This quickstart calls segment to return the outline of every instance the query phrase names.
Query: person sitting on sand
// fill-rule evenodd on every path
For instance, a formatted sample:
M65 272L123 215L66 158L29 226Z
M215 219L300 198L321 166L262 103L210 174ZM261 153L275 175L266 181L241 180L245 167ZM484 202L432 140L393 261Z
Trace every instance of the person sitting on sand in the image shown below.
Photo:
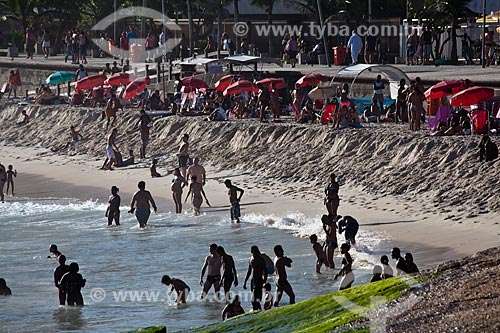
M166 285L167 286L171 285L171 288L167 295L169 295L175 290L177 294L177 297L175 303L178 304L185 304L186 302L187 297L190 291L190 287L183 281L179 279L171 278L167 275L163 275L162 280L161 278L161 283Z
M0 278L0 296L8 296L12 294L11 289L7 286L6 281L4 278Z
M158 163L158 161L155 157L152 161L152 163L150 169L151 177L154 178L162 177L162 175L158 173L156 168Z
M110 121L111 117L113 119L111 125L113 127L116 120L116 112L120 109L122 108L116 96L117 95L113 93L107 103L105 109L105 115L107 120L106 125L106 132L108 131L109 123L110 125Z
M10 187L12 196L14 196L14 182L13 178L17 177L17 170L13 170L13 166L9 164L8 169L6 172L7 178L6 182L7 184L6 194L8 195L9 189Z
M120 215L120 207L121 199L119 195L118 196L119 188L116 186L112 186L111 189L111 194L112 194L109 198L108 202L109 204L106 211L105 215L108 219L108 226L111 226L114 219L116 226L120 225L119 221Z
M378 105L378 101L374 99L373 98L370 105L366 108L365 108L363 116L365 122L380 122L381 111Z
M228 179L224 182L227 189L228 187L228 193L229 199L231 206L230 212L231 218L231 222L235 220L237 222L235 223L240 223L241 212L240 211L240 201L244 193L244 190L236 186L231 183L231 180ZM238 197L238 193L239 191L239 195Z
M407 265L405 259L401 256L401 252L399 248L395 247L391 250L391 255L392 259L396 260L396 270L397 276L399 276L407 273L408 269L407 270Z
M232 302L226 305L223 310L221 316L221 317L223 321L230 318L240 315L245 313L244 309L241 306L240 297L239 295L235 295Z
M484 161L482 160L484 159L486 163L487 162L495 160L498 156L498 147L491 139L487 134L484 134L481 140L479 145L480 151L480 162ZM7 191L8 193L8 188Z
M81 292L81 288L85 287L86 281L79 272L79 266L75 261L69 265L69 272L67 273L61 278L60 285L62 289L67 295L67 305L72 306L76 305L79 306L84 306L83 298Z
M419 270L416 264L414 263L412 254L410 253L406 253L405 255L405 259L406 265L407 271L406 269L407 274L418 274L419 272Z
M225 110L220 106L218 102L214 102L214 109L210 114L208 118L209 121L223 121L227 120L227 116Z
M47 256L47 258L57 258L63 254L58 250L57 245L53 244L51 244L49 248L49 252L53 255L51 256Z
M325 264L326 258L325 259L325 254L322 246L318 243L318 239L316 234L314 234L309 237L313 250L315 253L317 258L316 265L316 272L317 274L321 274L320 270L322 265Z
M331 217L331 215L323 215L321 219L323 228L325 232L326 237L326 241L324 246L325 262L325 266L331 269L335 269L335 264L333 259L335 250L338 246L337 235L337 226L335 222Z
M40 93L35 97L35 102L36 104L49 105L53 100L59 98L53 94L49 87L45 86L44 85L41 89Z
M372 277L370 281L371 282L375 282L383 280L383 279L382 275L383 271L382 267L378 265L375 265L373 268Z
M340 271L335 275L334 280L337 280L341 276L343 276L339 286L339 291L342 290L347 289L351 287L355 279L355 277L352 271L352 266L353 260L349 252L351 246L347 243L343 243L340 248L341 254L345 255L342 261L342 267Z
M186 185L187 187L187 182L181 174L179 168L175 168L174 171L174 177L172 180L171 189L173 197L174 202L176 207L176 214L178 214L182 213L182 195L183 189Z
M58 288L59 304L61 305L65 305L66 303L67 296L65 292L63 290L60 284L60 282L63 276L68 272L69 272L69 267L66 263L66 258L64 255L60 255L58 260L59 264L59 266L54 269L54 274L53 272L55 288Z
M129 149L129 157L125 160L122 161L122 167L129 166L135 164L135 160L134 153L132 149Z
M141 181L137 184L139 189L133 196L129 213L133 214L134 212L140 228L145 228L149 219L150 213L150 202L155 214L157 211L157 207L155 202L150 192L145 189L146 183L143 181Z
M394 275L393 270L389 264L389 260L387 256L385 255L383 255L380 260L383 270L382 274L382 278L385 279L392 278Z
M26 111L27 110L22 110L22 117L21 121L17 122L16 124L19 126L26 125L30 122L30 118Z
M327 208L329 215L333 216L337 216L337 211L340 203L340 199L338 194L339 190L339 184L336 180L336 176L335 173L330 173L330 182L326 186L324 190L325 195L324 202Z
M306 105L302 108L298 122L302 124L305 124L311 122L312 124L316 118L315 112L314 111L313 104L312 100L307 100Z
M275 278L275 282L277 287L276 292L276 300L274 303L275 307L279 306L279 303L282 297L283 291L289 296L290 304L295 304L295 295L291 286L287 279L286 267L291 267L292 260L284 255L284 251L281 245L275 245L274 250L276 257L274 263L276 273Z
M346 242L352 245L356 245L355 236L356 236L359 229L359 223L353 217L349 216L345 216L343 217L339 215L338 217L337 215L337 223L339 230L339 234L340 234L345 231L345 236Z
M189 190L186 197L185 202L186 202L190 195L191 193L191 202L194 209L194 213L196 217L197 216L201 214L201 206L203 202L203 197L210 208L210 205L206 197L202 184L197 182L197 177L192 175L191 179L191 183L189 186Z

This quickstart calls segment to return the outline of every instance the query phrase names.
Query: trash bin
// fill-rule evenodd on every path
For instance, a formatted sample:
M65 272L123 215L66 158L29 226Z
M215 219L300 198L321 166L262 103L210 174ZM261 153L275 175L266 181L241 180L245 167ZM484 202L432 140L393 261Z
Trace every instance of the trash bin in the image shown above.
M132 62L135 63L141 63L145 62L145 49L143 45L134 44L130 46L130 57Z
M439 105L439 103L440 99L429 99L431 100L427 100L426 107L426 113L428 116L432 116L436 115Z
M334 62L335 66L340 66L344 65L345 59L347 52L347 48L343 46L333 47L334 57Z

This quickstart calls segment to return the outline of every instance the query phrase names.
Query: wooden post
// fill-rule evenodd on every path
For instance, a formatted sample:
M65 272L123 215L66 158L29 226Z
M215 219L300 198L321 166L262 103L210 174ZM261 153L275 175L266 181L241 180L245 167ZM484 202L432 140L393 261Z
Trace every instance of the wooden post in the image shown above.
M57 84L57 96L61 95L60 94L60 84Z
M68 81L67 84L67 96L70 97L71 91L71 82Z

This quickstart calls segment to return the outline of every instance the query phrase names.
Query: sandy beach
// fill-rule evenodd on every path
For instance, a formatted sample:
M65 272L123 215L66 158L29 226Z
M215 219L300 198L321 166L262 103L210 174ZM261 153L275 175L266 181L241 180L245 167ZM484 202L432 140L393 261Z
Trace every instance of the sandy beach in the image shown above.
M378 232L413 253L418 264L429 265L464 256L498 245L499 228L496 195L482 186L499 181L494 176L498 165L479 164L475 158L475 138L430 138L423 133L415 135L393 125L343 133L333 133L325 127L282 124L259 125L251 122L208 123L195 119L169 117L156 119L149 152L160 159L159 173L166 174L175 167L175 156L181 133L188 132L192 139L192 156L200 156L208 171L208 180L205 190L213 208L203 208L204 213L230 210L223 180L229 178L246 191L242 205L242 213L283 215L290 212L299 212L309 217L319 218L325 211L322 201L323 185L332 169L339 175L342 184L340 214L355 216L363 228ZM151 179L149 173L150 158L129 167L108 171L99 170L104 158L104 130L99 120L100 110L63 107L29 107L33 122L24 127L10 126L20 111L15 105L3 110L0 128L5 137L0 149L1 164L13 164L19 173L16 183L16 191L19 197L65 197L106 202L112 185L118 185L124 204L128 203L139 180L144 180L158 202L161 211L173 211L170 189L171 176ZM137 119L134 110L119 115L118 127L120 131L119 141L122 151L138 145L138 134L135 128ZM80 155L68 156L62 148L68 140L68 126L75 123L86 139L80 143ZM429 169L432 163L422 161L422 152L444 172ZM454 147L459 140L462 144L454 156L442 146ZM456 172L463 172L466 178L458 184ZM369 140L374 131L379 140L377 144ZM476 194L470 190L473 185L484 190ZM404 170L394 170L403 163ZM392 161L387 159L388 151L393 157ZM375 182L373 177L385 177ZM488 176L477 176L478 171ZM322 141L326 147L317 146ZM366 151L372 155L367 160Z

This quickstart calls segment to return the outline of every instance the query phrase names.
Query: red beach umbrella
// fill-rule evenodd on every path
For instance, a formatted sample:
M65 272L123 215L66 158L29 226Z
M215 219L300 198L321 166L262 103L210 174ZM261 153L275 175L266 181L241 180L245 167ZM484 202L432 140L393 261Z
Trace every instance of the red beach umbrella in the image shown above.
M128 100L132 98L145 89L150 82L150 78L148 77L144 77L142 78L138 78L134 80L130 83L127 86L123 95L124 99Z
M494 96L494 89L486 87L475 86L464 90L454 95L451 100L451 106L468 106L484 102L490 99Z
M243 92L252 92L257 93L259 90L256 85L251 82L247 80L240 80L236 82L235 82L227 87L228 88L224 91L224 95L230 95L239 94Z
M207 83L204 81L200 79L192 77L187 77L189 78L185 78L181 79L182 85L184 86L198 89L203 88L207 88L209 87Z
M75 88L77 90L90 90L94 88L95 87L102 86L107 78L105 75L91 75L93 76L88 76L77 81Z
M296 81L296 85L297 84L301 87L316 85L318 82L322 82L330 80L330 78L321 74L314 73L310 73L301 77L300 79Z
M223 92L227 89L228 86L237 81L244 78L240 75L226 75L222 77L215 83L215 85L214 86L216 90Z
M133 81L136 78L128 73L124 73L122 72L120 73L116 73L114 74L104 81L104 84L111 86L115 86L126 85Z
M427 99L431 99L442 98L442 97L458 93L466 88L464 81L460 80L446 80L437 83L425 91L424 95Z
M261 84L268 87L269 88L274 85L274 88L279 90L284 88L287 86L285 81L281 78L266 78L255 83L257 84Z

